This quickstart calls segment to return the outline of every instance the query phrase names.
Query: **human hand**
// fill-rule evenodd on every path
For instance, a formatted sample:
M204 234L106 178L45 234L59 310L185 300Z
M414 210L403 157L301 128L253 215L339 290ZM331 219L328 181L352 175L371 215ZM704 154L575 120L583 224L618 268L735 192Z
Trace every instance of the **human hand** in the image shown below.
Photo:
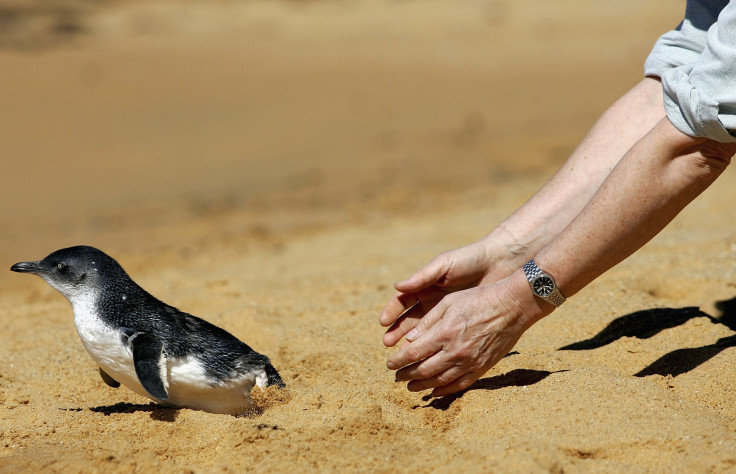
M495 284L468 289L447 295L434 305L406 336L407 341L398 352L389 358L386 367L396 371L396 381L409 381L407 388L411 391L433 389L432 396L443 396L465 389L477 380L510 351L522 335L533 323L552 310L547 304L536 300L529 289L526 278L520 271L511 277Z
M383 309L379 317L380 324L389 328L384 336L383 341L386 346L392 347L403 337L447 294L496 281L507 276L511 271L496 263L483 240L464 247L442 253L407 279L395 284L396 292Z

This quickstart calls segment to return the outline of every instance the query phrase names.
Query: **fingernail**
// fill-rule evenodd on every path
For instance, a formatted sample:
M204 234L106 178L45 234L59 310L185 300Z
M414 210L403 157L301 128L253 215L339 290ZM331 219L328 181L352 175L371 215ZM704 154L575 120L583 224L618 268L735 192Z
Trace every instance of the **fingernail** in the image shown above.
M418 336L418 332L420 332L415 328L414 328L406 334L405 338L410 341L412 341Z

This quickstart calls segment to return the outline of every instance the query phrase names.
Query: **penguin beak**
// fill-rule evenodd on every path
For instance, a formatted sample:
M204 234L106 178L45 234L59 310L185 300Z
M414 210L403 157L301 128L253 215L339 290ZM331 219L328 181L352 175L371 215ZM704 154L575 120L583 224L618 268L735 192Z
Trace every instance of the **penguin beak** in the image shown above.
M11 271L22 273L37 273L42 270L37 260L32 262L20 262L15 264L11 267Z

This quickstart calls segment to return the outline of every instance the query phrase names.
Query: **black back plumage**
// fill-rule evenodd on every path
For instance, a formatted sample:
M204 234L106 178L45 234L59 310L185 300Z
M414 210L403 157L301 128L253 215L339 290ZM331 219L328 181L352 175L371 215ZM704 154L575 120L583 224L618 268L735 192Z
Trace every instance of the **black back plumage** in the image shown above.
M86 246L78 246L57 251L45 258L50 265L66 261L67 267L77 272L74 278L92 280L85 283L98 286L99 297L95 304L100 316L110 327L121 329L124 338L139 332L154 335L161 340L167 357L182 357L193 353L201 360L209 376L218 381L223 381L237 375L250 367L265 367L269 385L285 386L283 381L267 357L254 351L246 344L225 330L197 317L179 310L157 299L133 281L117 261L98 249Z

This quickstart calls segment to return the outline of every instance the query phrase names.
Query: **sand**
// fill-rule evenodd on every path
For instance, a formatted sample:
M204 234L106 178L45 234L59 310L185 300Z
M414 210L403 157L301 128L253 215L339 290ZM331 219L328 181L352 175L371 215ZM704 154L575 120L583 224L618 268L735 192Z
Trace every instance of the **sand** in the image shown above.
M222 472L226 471L527 472L716 472L736 469L735 305L716 305L736 296L736 170L731 169L640 252L598 280L524 335L513 352L462 395L437 399L407 391L384 366L391 349L383 348L377 317L393 286L440 252L479 239L530 196L554 172L607 105L640 79L643 60L657 37L680 22L684 1L504 1L168 1L2 1L0 5L0 194L0 289L0 472ZM41 258L55 249L77 244L95 245L114 256L143 287L170 304L226 328L274 361L289 388L255 393L262 413L244 418L157 407L127 389L106 387L75 333L70 304L38 278L6 271L14 262Z

